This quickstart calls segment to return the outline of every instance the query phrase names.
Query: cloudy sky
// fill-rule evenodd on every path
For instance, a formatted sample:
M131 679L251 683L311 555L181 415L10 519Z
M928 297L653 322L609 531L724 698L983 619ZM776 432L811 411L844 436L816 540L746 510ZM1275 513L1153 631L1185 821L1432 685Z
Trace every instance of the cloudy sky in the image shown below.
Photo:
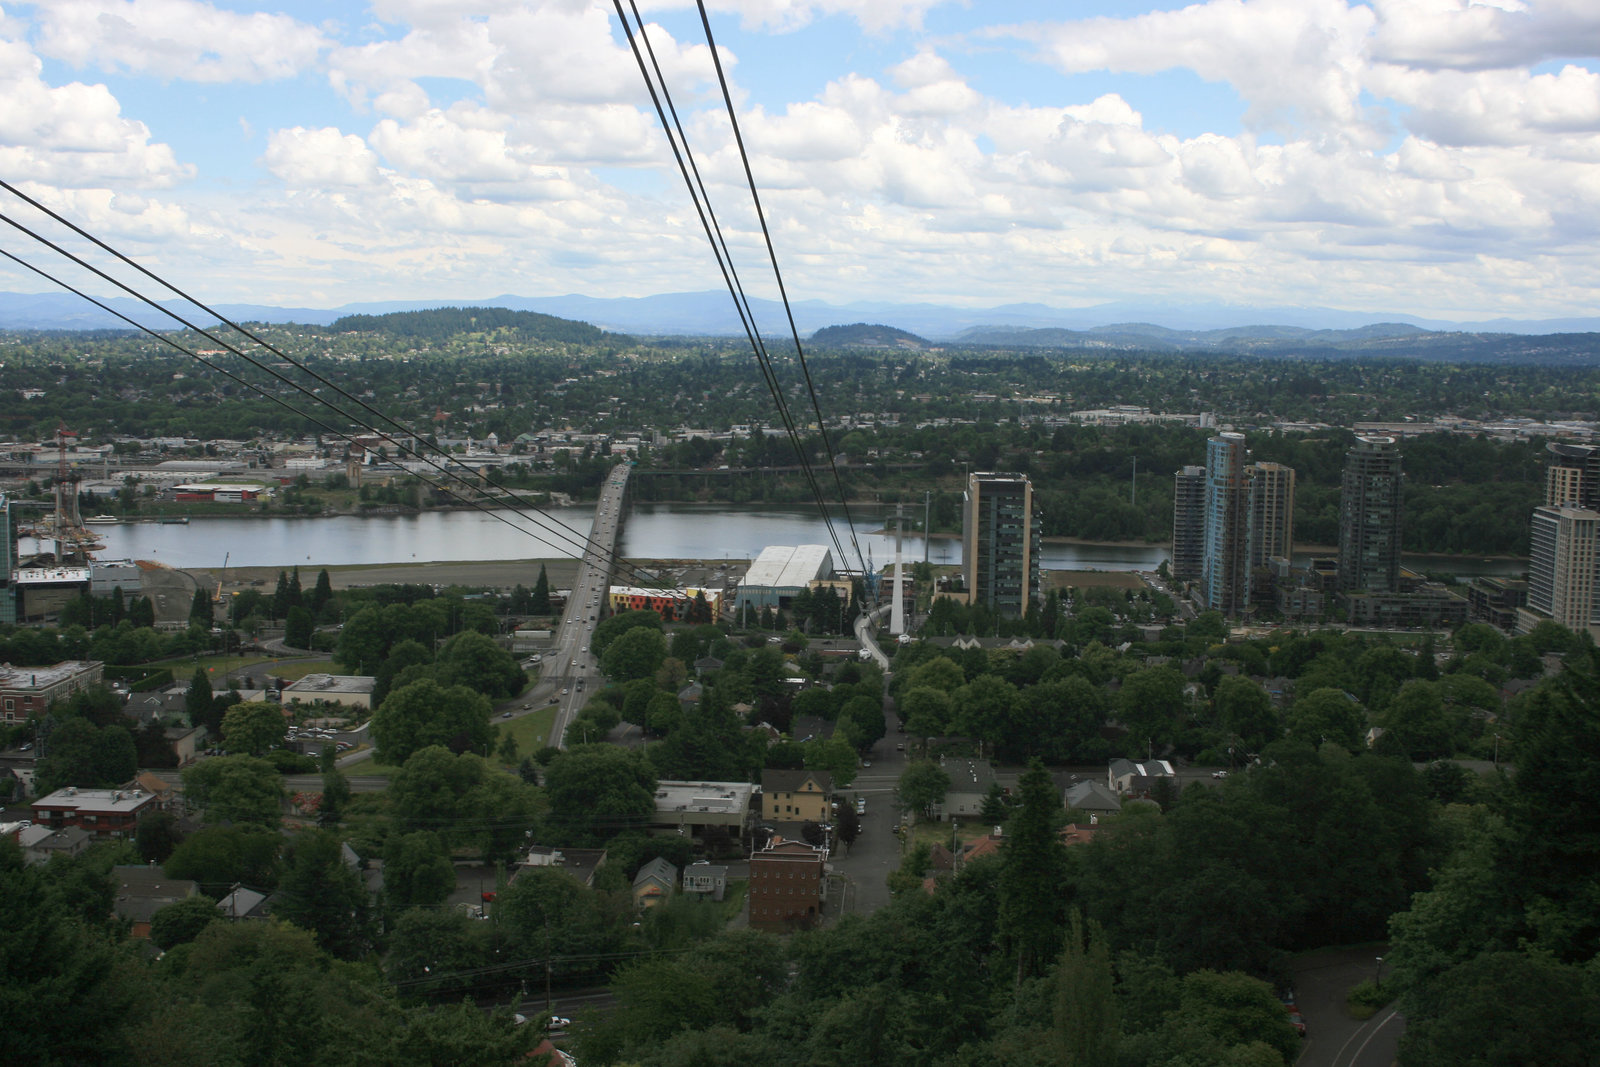
M1585 0L1208 0L710 0L711 20L791 298L1081 306L1111 301L1317 306L1470 319L1595 313L1600 255L1600 1ZM0 175L208 300L325 307L365 300L559 295L635 296L718 287L715 268L609 0L0 0ZM758 258L750 203L693 0L639 2L751 291L775 295ZM6 263L0 289L38 291L43 285ZM47 263L7 226L0 247ZM31 223L31 213L1 191L4 214Z

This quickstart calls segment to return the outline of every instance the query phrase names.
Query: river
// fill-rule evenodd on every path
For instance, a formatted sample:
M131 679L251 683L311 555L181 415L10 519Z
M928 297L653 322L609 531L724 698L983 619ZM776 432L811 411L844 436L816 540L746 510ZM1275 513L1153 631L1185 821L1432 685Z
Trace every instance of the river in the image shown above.
M577 558L594 513L585 508L549 508L540 516L502 511L455 510L379 516L195 518L184 526L145 523L91 527L106 544L99 557L146 559L177 568L221 568L226 557L229 566L258 567L368 565L394 563ZM831 544L827 529L814 508L653 503L632 506L622 531L621 554L631 558L752 560L768 545ZM1167 546L1050 542L1043 546L1042 565L1049 570L1154 570L1170 555ZM893 559L894 537L876 532L885 526L883 508L869 506L852 508L861 553L877 568ZM1526 568L1522 561L1428 557L1407 558L1408 565L1463 574L1519 574ZM940 564L960 563L960 540L936 535L928 545L928 560ZM903 551L908 562L924 559L923 538L907 533ZM846 564L854 567L856 552L837 516L834 526L847 553Z

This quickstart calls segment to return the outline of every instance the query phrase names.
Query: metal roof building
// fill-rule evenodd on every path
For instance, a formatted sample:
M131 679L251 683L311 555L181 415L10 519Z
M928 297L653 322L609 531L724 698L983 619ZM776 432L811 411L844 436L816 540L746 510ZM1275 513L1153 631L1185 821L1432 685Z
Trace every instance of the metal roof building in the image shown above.
M802 545L797 547L781 546L768 546L748 569L738 588L737 610L787 607L790 600L816 581L830 577L834 570L829 548L821 545Z

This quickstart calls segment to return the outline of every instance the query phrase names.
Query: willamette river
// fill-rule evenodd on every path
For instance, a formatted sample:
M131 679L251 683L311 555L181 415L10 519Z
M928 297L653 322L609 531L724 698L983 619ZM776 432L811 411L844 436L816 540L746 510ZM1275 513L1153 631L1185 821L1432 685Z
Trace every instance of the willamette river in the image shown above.
M551 508L539 516L502 511L436 511L400 516L301 518L196 518L186 525L137 524L96 526L91 529L106 543L100 557L147 559L180 568L218 568L227 556L229 566L258 567L364 565L419 562L510 560L577 557L592 522L593 509ZM631 558L753 559L768 545L831 544L825 526L815 509L662 503L633 506L623 528L621 554ZM1154 570L1171 553L1162 545L1046 543L1041 564L1051 570ZM882 508L852 509L861 553L879 567L893 559L894 538L877 532L885 526ZM1517 574L1526 569L1524 561L1417 557L1407 559L1410 566L1464 574ZM956 538L934 537L927 556L934 563L959 564L962 550ZM907 561L923 559L923 538L907 533L903 544ZM835 528L853 566L855 552L845 528L836 518Z

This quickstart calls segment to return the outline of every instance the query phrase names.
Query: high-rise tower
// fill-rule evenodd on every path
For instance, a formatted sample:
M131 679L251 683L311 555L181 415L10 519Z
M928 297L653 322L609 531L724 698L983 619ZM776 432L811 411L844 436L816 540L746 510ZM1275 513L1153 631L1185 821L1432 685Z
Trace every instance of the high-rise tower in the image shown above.
M1361 590L1376 593L1399 593L1400 552L1403 506L1402 497L1403 481L1401 458L1393 436L1359 436L1346 454L1340 507L1339 588L1341 592Z
M1205 535L1206 468L1198 465L1184 466L1175 475L1172 564L1170 572L1176 581L1187 581L1199 578L1203 570Z
M980 604L1002 615L1020 617L1039 596L1041 535L1035 511L1031 482L1024 474L970 473L964 500L964 573L972 604Z
M9 496L0 492L0 624L13 625L18 619L17 591L12 581L18 562L17 542Z
M1201 583L1201 596L1204 607L1230 615L1236 614L1246 606L1248 569L1247 543L1248 517L1248 497L1245 470L1246 449L1244 436L1240 433L1224 432L1207 441L1205 477L1204 518L1205 523Z
M1583 630L1593 623L1600 623L1600 577L1596 573L1594 538L1600 522L1600 448L1567 442L1552 442L1547 445L1548 466L1546 472L1544 506L1536 509L1532 520L1528 599L1529 607L1574 630Z
M1295 486L1295 470L1279 463L1256 463L1246 468L1249 504L1247 540L1249 563L1252 568L1264 566L1274 557L1291 558L1293 549L1293 517Z
M1551 507L1574 507L1600 511L1600 447L1558 441L1547 444L1547 464L1544 504Z
M1533 514L1528 593L1528 606L1568 628L1580 633L1586 631L1593 618L1596 595L1596 543L1600 528L1600 512L1571 507L1541 506Z

